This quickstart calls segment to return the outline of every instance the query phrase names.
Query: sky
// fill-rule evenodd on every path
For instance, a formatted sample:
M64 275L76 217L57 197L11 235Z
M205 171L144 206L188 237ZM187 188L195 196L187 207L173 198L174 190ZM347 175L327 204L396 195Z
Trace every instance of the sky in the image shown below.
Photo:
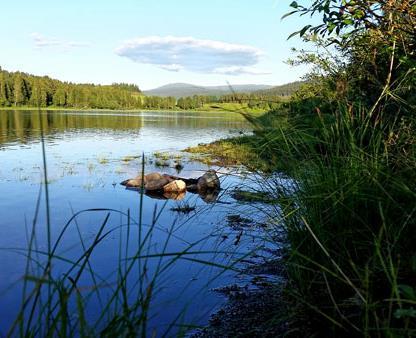
M170 83L184 82L200 85L253 84L279 85L297 80L306 72L305 68L293 68L284 62L294 56L291 47L301 48L302 43L298 38L286 39L290 34L308 24L309 18L291 17L281 20L282 15L290 11L290 1L282 0L86 0L0 0L1 17L0 24L0 66L7 71L21 71L37 75L46 75L59 80L80 83L109 84L115 82L135 83L142 89L149 89Z

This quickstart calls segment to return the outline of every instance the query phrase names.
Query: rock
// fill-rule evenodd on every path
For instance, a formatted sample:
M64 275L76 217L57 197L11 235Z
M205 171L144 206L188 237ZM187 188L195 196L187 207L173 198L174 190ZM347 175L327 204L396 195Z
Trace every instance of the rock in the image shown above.
M175 177L167 174L165 174L161 175L165 178L166 178L170 181L168 182L171 182L178 179L178 178Z
M197 184L194 183L192 184L187 185L187 191L191 192L192 193L196 193L198 192L198 188Z
M182 178L174 176L155 172L144 175L143 180L141 174L135 178L124 181L121 184L129 187L140 188L144 186L146 194L154 198L169 199L179 200L184 198L186 191L199 194L202 199L207 203L211 203L217 200L220 189L220 181L214 170L208 170L205 174L197 179L192 179Z
M145 178L145 183L150 182L148 181L158 180L162 178L164 176L159 173L155 172L154 173L150 173L144 176ZM138 177L140 178L142 176L139 176L135 178L137 179Z
M126 180L120 183L122 185L129 187L141 188L142 186L142 175L139 175L135 177L136 178ZM159 173L154 172L143 176L144 185L145 185L149 182L161 179L163 176Z
M163 177L162 177L158 179L150 180L146 179L145 189L151 191L158 190L162 190L165 185L169 183L169 181L167 178Z
M204 175L199 178L197 184L198 190L219 190L220 188L220 182L218 177L216 174L215 170L208 170Z
M183 192L166 192L162 195L167 199L170 199L180 201L178 200L182 200L185 197L186 193L185 191Z
M122 182L120 184L125 186L128 187L135 187L140 188L142 185L142 181L141 177L139 178L138 179L137 177L133 179L129 179Z
M165 192L169 193L170 192L174 192L179 193L177 192L182 192L186 191L186 184L184 181L180 180L175 180L167 184L163 187L164 191Z

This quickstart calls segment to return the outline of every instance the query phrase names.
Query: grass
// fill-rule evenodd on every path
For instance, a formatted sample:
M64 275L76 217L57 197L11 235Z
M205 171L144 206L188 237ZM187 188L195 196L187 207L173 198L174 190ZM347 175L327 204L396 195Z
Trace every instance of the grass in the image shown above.
M289 330L293 335L320 336L331 334L345 336L412 336L416 334L415 294L416 276L415 222L416 204L416 139L414 131L415 120L412 116L394 120L389 116L374 116L364 109L341 106L332 113L300 114L296 112L272 112L252 122L256 129L255 136L221 141L199 147L195 151L208 150L212 154L236 163L251 164L261 163L267 173L279 170L291 175L298 183L295 191L282 191L278 199L271 202L279 205L282 211L281 221L285 226L288 242L286 263L288 273L287 300L292 303L290 320L292 324ZM280 189L279 185L270 185L262 187L271 195ZM242 194L252 202L259 198L258 194Z
M236 200L242 203L262 203L275 204L279 202L274 198L269 193L264 191L248 190L238 189L234 189L231 193L231 197L232 197Z
M183 202L177 206L170 209L172 211L185 214L188 214L194 211L195 211L196 207L191 205L187 202Z
M99 157L97 160L99 164L104 165L109 163L109 159L105 157Z
M220 140L207 144L200 144L197 146L188 148L184 150L194 155L193 159L209 164L217 164L221 166L229 166L240 165L242 164L250 168L257 168L262 166L260 159L254 150L255 148L255 140L249 136L243 136L234 138Z
M154 152L153 155L153 157L159 160L164 161L169 161L171 157L172 156L168 153L164 152Z
M163 160L157 159L156 159L154 163L155 166L158 167L169 167L170 165L170 161Z
M267 173L281 171L297 181L296 189L281 190L281 182L262 184L259 191L238 192L237 197L248 203L265 202L273 204L280 209L281 215L277 222L284 225L287 238L287 254L285 260L288 280L284 299L289 303L289 335L316 336L335 335L349 337L353 336L406 337L416 335L416 263L415 231L416 197L416 139L414 131L415 121L413 116L395 117L379 115L376 119L370 111L359 107L349 107L341 104L331 112L323 113L318 110L313 114L307 108L299 110L299 103L278 111L272 111L258 118L246 116L255 128L254 135L223 140L189 149L192 153L208 153L212 161L217 160L224 164L242 164Z
M204 104L204 106L200 108L194 109L197 111L218 111L222 112L224 111L237 112L242 111L246 113L257 115L259 115L265 113L265 109L255 108L250 108L247 103L243 103L231 102L229 103L210 103Z
M122 161L123 162L128 163L137 159L139 157L135 156L132 156L129 155L125 156L121 159Z

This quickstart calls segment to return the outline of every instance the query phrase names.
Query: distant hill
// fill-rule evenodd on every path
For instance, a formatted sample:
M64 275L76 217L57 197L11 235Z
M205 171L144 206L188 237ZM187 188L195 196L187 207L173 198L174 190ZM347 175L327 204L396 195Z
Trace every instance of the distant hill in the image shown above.
M255 85L251 84L243 85L231 85L231 87L227 85L219 86L200 86L184 83L175 83L162 86L151 90L143 91L144 94L150 96L159 96L163 97L172 96L177 98L182 97L197 95L218 96L232 93L233 91L239 93L249 93L261 90L266 90L274 87L273 86L267 85Z
M287 84L271 87L272 88L262 89L254 92L257 94L267 96L289 96L299 89L302 85L306 83L306 81L295 81L297 82L292 82Z

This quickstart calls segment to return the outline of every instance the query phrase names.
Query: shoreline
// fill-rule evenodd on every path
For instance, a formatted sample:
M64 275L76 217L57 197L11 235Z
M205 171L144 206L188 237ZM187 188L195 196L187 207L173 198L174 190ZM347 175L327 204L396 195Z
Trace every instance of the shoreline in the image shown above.
M129 113L152 112L161 112L184 113L235 113L239 114L243 112L256 116L260 116L266 113L266 111L246 111L242 108L235 111L223 109L191 109L187 110L157 109L120 109L88 108L78 108L68 107L69 108L54 107L0 107L0 111L33 111L37 110L44 111L60 111L93 112L122 112Z
M190 338L242 337L251 337L256 338L284 336L289 331L287 314L290 302L285 295L285 288L288 281L284 255L285 245L274 250L271 256L263 262L250 262L243 270L243 274L250 279L244 286L233 284L228 284L212 291L225 297L224 304L217 310L209 315L208 324L191 332ZM250 155L251 151L247 146L249 142L257 140L255 135L231 137L184 149L183 151L192 154L200 154L201 158L196 160L212 162L223 167L229 166L242 165L249 170L265 169L257 157ZM239 197L243 203L255 202L265 204L271 202L260 195L243 192Z

